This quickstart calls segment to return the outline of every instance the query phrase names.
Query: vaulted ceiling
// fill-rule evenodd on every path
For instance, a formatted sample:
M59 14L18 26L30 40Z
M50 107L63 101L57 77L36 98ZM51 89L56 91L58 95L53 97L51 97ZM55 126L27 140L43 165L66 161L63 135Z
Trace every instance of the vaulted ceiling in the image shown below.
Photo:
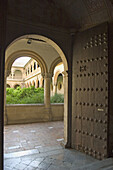
M68 28L85 29L104 22L113 20L113 0L23 0L8 0L8 18L18 19L19 20L28 22L45 24L59 27Z
M28 39L24 38L22 39L20 39L11 44L7 50L6 51L5 60L7 61L8 58L12 55L14 55L14 53L17 53L17 57L18 56L18 52L20 51L24 51L23 52L22 56L19 56L19 57L23 57L25 50L29 55L29 51L34 52L38 55L42 57L45 62L47 66L48 70L48 72L50 68L52 63L53 63L53 61L59 57L59 54L57 52L52 46L45 42L37 41L32 40L30 44L27 43ZM32 38L37 38L37 36L35 35L33 36L32 34Z

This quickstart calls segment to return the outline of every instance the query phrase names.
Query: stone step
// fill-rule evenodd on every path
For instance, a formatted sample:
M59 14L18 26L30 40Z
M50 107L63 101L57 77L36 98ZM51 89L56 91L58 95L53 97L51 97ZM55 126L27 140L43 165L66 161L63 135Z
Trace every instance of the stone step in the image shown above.
M109 166L109 167L102 169L105 170L113 170L113 166Z
M113 170L113 158L108 158L106 159L101 161L97 161L93 163L89 164L86 165L81 167L77 168L77 170Z

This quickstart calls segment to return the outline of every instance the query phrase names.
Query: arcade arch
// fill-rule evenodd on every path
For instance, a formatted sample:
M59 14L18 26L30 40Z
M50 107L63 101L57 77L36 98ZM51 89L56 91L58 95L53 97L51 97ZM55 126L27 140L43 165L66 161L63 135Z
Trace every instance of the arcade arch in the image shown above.
M61 90L63 85L63 76L60 72L57 78L58 90Z
M15 70L14 75L14 79L22 79L22 72L19 70Z
M5 86L8 88L10 88L10 85L8 84Z
M36 53L32 51L26 50L21 50L17 51L8 56L5 62L5 75L6 77L10 74L12 65L15 60L20 57L25 56L30 57L37 61L40 65L42 75L43 73L44 75L47 71L47 66L45 62L42 58L41 56L40 56Z
M41 69L41 73L43 77L43 78L42 82L40 79L40 85L44 86L44 104L48 114L49 112L50 114L50 89L51 77L53 76L53 72L55 67L58 63L62 61L64 65L64 85L65 83L64 92L64 135L65 143L67 143L67 126L68 119L67 121L68 113L68 73L67 75L68 70L68 66L66 58L63 52L57 44L48 38L43 36L37 35L27 35L20 37L12 42L8 47L6 51L5 66L5 80L9 74L10 74L11 70L12 63L18 58L23 56L27 56L32 58L36 60L38 62ZM33 45L28 45L27 43L27 39L28 41L29 37L37 38L37 40L38 41L38 39L41 40L42 43L34 41L33 40ZM26 86L31 86L33 82L29 82L29 85ZM39 49L36 47L41 47L40 49ZM50 119L51 121L51 117L50 115ZM38 46L37 46L37 42L38 43ZM35 63L34 66L35 68Z
M14 86L15 90L18 86L19 87L21 86L19 84L15 84Z

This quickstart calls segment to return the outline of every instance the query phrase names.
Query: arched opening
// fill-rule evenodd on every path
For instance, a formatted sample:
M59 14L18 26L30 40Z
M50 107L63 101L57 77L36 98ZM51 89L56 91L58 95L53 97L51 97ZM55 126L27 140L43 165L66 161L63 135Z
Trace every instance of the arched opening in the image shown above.
M29 73L29 66L28 68L28 75Z
M42 84L42 88L44 88L44 80L43 78Z
M14 89L18 88L16 87L21 87L19 86L21 85L18 84L14 85Z
M5 86L8 88L10 88L10 85L8 84Z
M51 89L52 87L51 92L51 103L55 102L58 103L64 103L64 79L63 81L64 77L63 79L64 74L63 76L64 70L64 66L60 58L59 62L57 59L56 66L54 63L53 72L53 76L51 82Z
M32 84L32 86L35 86L35 81L33 79Z
M13 78L16 79L22 79L22 72L19 70L15 70L14 73Z
M37 62L37 68L41 67L40 66Z
M58 89L60 92L63 87L63 75L60 73L57 78Z
M36 70L36 62L34 62L34 70Z
M36 45L37 48L35 50L34 46L26 43L28 39L29 38L23 37L22 37L10 45L6 52L5 76L7 77L10 74L11 70L11 66L12 64L15 60L16 59L20 57L25 56L31 57L37 61L35 62L34 62L31 70L31 66L27 66L29 67L25 69L25 75L28 77L33 70L35 71L38 69L36 68L41 69L41 73L42 79L40 76L36 76L39 77L38 84L38 88L40 85L43 89L44 87L44 99L43 112L41 113L40 109L42 108L38 109L35 108L35 116L39 115L37 114L38 110L41 114L41 119L33 118L34 114L30 114L33 110L34 109L28 110L28 105L26 109L29 113L31 117L25 121L26 115L24 116L24 120L19 120L20 122L24 121L25 123L31 121L36 122L37 120L42 121L42 117L43 119L43 121L49 121L63 119L64 117L64 138L65 142L63 143L67 143L67 124L68 104L68 95L67 90L68 92L68 85L67 87L68 81L68 76L66 71L68 70L67 63L65 56L61 49L52 41L47 38L43 37L42 38L42 44L39 42L38 46ZM64 91L65 91L64 109L63 116L58 116L59 113L61 113L56 111L58 110L56 109L57 105L56 106L55 104L53 109L52 106L50 102L50 90L52 90L54 88L50 89L51 80L55 66L60 62L62 61L64 65L65 85ZM53 51L51 52L55 55L51 55L50 50L45 56L42 50L40 53L38 53L39 47L44 45L47 49L49 48ZM29 87L33 85L35 81L36 80L31 81L29 78L27 81ZM26 47L26 50L23 49L24 45ZM52 115L52 112L56 112L58 113L56 113ZM5 113L7 119L7 116L9 115L6 115L9 112ZM21 119L21 116L17 118ZM20 46L22 48L19 48L19 44ZM16 51L14 50L12 49L16 49ZM15 48L12 47L16 46L15 47ZM49 51L47 50L46 50L47 52ZM62 107L61 110L63 110ZM8 120L12 120L10 119L8 119ZM38 42L33 42L36 43ZM39 65L36 64L38 63ZM60 58L59 56L60 54Z
M32 71L32 64L31 66L31 73Z
M40 87L40 83L38 79L38 83L37 87Z

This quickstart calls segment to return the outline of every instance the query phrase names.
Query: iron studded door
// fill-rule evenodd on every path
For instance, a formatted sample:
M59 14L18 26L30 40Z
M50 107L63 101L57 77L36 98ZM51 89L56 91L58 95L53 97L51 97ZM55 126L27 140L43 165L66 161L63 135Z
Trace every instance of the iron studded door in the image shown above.
M108 62L107 39L108 38L107 31L107 26L105 25L103 26L97 27L79 34L76 40L74 50L73 73L73 104L72 111L73 109L72 130L72 147L76 149L99 159L103 159L103 158L107 157L107 128L108 122L107 124L108 114Z

